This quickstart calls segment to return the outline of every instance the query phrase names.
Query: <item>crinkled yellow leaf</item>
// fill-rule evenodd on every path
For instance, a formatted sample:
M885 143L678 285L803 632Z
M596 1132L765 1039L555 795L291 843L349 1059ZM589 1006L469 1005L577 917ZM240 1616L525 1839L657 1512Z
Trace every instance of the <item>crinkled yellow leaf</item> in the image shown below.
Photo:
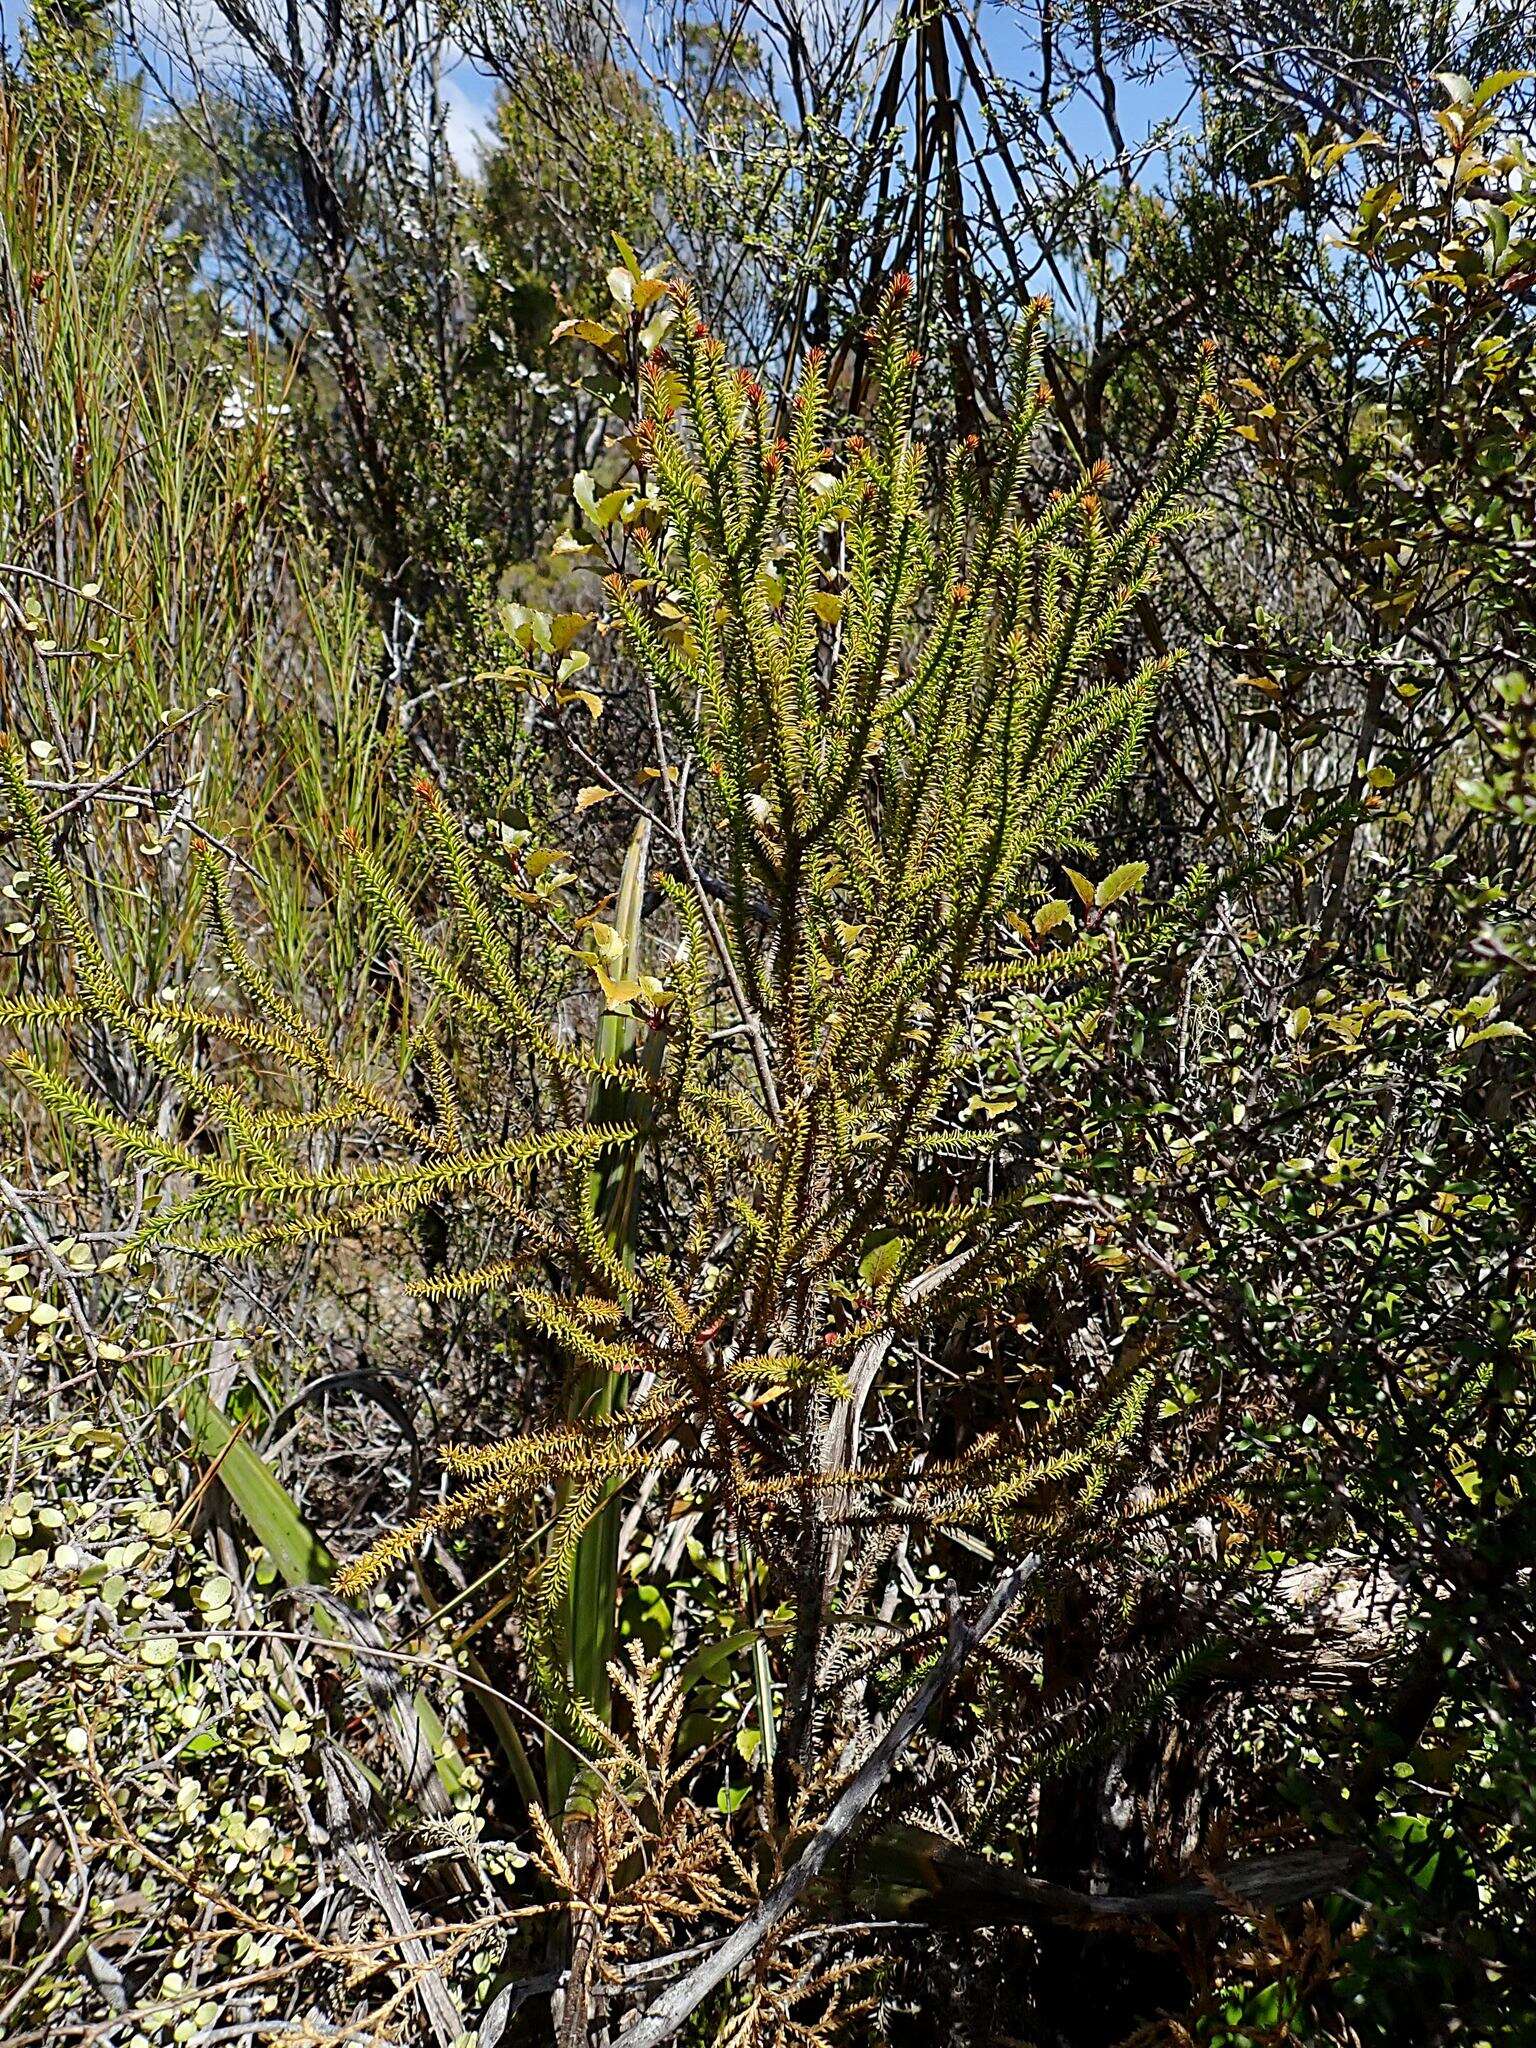
M557 692L558 702L562 704L573 702L582 704L594 721L600 717L604 708L604 702L601 696L592 691L584 689L568 689Z
M601 962L593 958L591 965L610 1008L627 1012L629 1006L642 991L638 979L625 977L619 980L612 979Z
M1123 864L1115 869L1098 884L1094 894L1094 903L1101 908L1106 907L1139 889L1148 872L1148 864L1142 860Z

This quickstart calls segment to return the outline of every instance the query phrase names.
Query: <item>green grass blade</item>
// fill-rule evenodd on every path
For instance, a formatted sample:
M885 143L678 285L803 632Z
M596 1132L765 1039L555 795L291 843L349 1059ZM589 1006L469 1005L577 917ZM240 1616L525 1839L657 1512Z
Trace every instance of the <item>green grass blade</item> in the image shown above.
M335 1563L325 1544L307 1525L290 1493L254 1448L234 1428L195 1382L181 1390L180 1404L189 1439L196 1453L216 1461L218 1478L287 1585L297 1588L328 1585ZM452 1800L463 1786L463 1763L437 1712L425 1695L418 1692L411 1701L422 1741L433 1759L441 1786ZM345 1641L344 1633L322 1607L313 1613L318 1630L333 1641Z
M621 1496L617 1483L581 1536L575 1554L564 1611L566 1669L572 1688L606 1724L612 1711L608 1670L616 1644ZM594 1211L610 1245L625 1269L633 1270L637 1241L640 1146L630 1145L600 1156L592 1172ZM636 973L639 963L649 826L644 820L637 827L625 858L613 921L623 947L615 978L621 980ZM568 1411L572 1419L609 1416L623 1399L622 1383L615 1374L586 1374L575 1382ZM599 1022L596 1050L602 1059L617 1059L633 1051L638 1031L634 1019L609 1007ZM545 1755L552 1812L563 1811L576 1775L576 1761L568 1744L551 1740ZM606 1080L593 1085L588 1106L589 1122L600 1123L633 1111L632 1090L624 1081Z

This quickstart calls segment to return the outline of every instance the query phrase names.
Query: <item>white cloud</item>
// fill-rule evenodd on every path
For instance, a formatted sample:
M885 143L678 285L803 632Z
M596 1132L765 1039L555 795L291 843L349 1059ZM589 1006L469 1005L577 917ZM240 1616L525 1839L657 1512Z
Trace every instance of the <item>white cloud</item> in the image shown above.
M467 173L476 170L485 151L494 138L494 112L492 92L487 83L469 68L466 62L444 78L440 87L444 109L446 142L459 171Z

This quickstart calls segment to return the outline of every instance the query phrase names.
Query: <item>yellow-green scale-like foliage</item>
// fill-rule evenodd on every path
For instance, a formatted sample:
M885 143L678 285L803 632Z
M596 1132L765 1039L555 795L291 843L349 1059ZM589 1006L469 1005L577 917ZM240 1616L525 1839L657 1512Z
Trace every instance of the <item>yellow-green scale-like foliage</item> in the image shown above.
M166 1071L184 1107L177 1137L139 1126L19 1053L14 1064L51 1106L158 1177L162 1201L145 1231L217 1257L385 1226L434 1201L478 1218L476 1258L419 1283L436 1300L483 1291L504 1302L527 1343L563 1357L571 1387L614 1390L449 1461L461 1488L344 1569L340 1588L359 1592L426 1539L527 1496L554 1494L555 1518L529 1588L530 1662L576 1741L585 1712L557 1650L548 1646L585 1529L638 1474L685 1474L729 1561L791 1614L783 1666L756 1673L771 1752L774 1686L802 1743L816 1722L806 1698L854 1524L1086 1539L1147 1408L1146 1376L1108 1377L1090 1413L1067 1410L1036 1431L993 1429L926 1470L903 1448L873 1464L858 1456L857 1405L891 1353L965 1314L986 1315L1036 1281L1060 1243L1060 1219L1028 1180L989 1173L993 1139L966 1116L971 1018L982 991L1015 988L1069 1018L1116 942L1101 914L1021 916L1049 861L1087 857L1094 816L1135 770L1164 664L1126 659L1135 607L1219 422L1207 389L1141 498L1111 518L1095 476L1030 506L1030 451L1047 404L1039 370L1045 307L1032 307L1015 340L1011 415L937 466L915 436L904 279L888 288L872 338L876 377L865 413L851 417L813 353L783 415L678 294L669 360L653 354L642 379L634 509L606 585L611 636L644 697L657 754L649 808L656 924L673 927L664 975L599 967L617 1033L585 1046L560 1027L567 997L604 953L602 923L558 924L528 891L505 887L430 786L417 787L433 918L359 845L345 849L353 883L394 945L400 991L399 1066L426 1074L429 1111L386 1071L355 1071L250 958L216 861L204 857L212 935L244 1007L132 998L91 942L15 747L2 755L7 788L57 919L78 950L78 1010Z

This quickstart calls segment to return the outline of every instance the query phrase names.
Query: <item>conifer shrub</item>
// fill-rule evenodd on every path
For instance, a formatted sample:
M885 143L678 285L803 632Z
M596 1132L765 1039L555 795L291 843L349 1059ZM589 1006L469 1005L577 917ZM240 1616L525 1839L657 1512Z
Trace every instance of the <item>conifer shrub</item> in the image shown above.
M1133 615L1220 420L1206 387L1145 490L1112 513L1100 473L1032 504L1031 448L1049 403L1039 364L1046 307L1032 306L1015 338L1009 415L938 459L915 433L906 279L890 282L870 342L878 373L867 405L850 415L816 352L783 405L725 353L681 288L669 324L648 317L663 287L636 274L627 317L650 328L622 484L586 511L607 571L599 614L513 622L507 662L555 723L588 732L588 682L639 707L651 761L596 761L597 786L638 820L617 900L528 834L491 846L421 777L411 798L424 861L417 889L352 834L340 858L384 943L394 1054L352 1059L304 992L280 985L253 947L220 851L199 851L212 973L238 996L135 989L99 943L14 741L0 768L76 992L9 1004L14 1026L103 1030L175 1084L174 1128L125 1115L59 1062L16 1051L11 1066L47 1108L148 1182L140 1244L212 1262L284 1260L300 1245L384 1244L428 1209L449 1221L451 1257L410 1284L428 1300L484 1297L531 1355L562 1361L558 1407L520 1397L445 1459L450 1485L339 1572L336 1591L357 1599L418 1552L473 1524L535 1546L518 1588L527 1674L550 1738L542 1772L523 1765L565 1887L589 1898L613 1882L592 1816L637 1760L610 1692L622 1579L644 1578L643 1523L673 1498L719 1562L723 1602L740 1620L712 1680L703 1762L760 1895L829 1812L853 1762L955 1630L1012 1573L995 1643L971 1660L964 1734L1001 1770L1011 1694L1024 1685L1060 1563L1117 1556L1198 1506L1212 1469L1179 1455L1147 1361L1087 1360L1075 1384L996 1375L987 1333L1027 1314L1070 1239L1050 1173L974 1113L980 1007L1003 998L1070 1032L1123 967L1129 935L1152 940L1181 913L1134 910L1146 867L1098 848L1094 822L1136 769L1168 658L1134 661ZM582 2010L603 1979L591 1918L578 1920L567 1997ZM933 1788L959 1761L953 1743L930 1751ZM1127 1711L1170 1674L1136 1672ZM863 1435L878 1384L881 1441Z

